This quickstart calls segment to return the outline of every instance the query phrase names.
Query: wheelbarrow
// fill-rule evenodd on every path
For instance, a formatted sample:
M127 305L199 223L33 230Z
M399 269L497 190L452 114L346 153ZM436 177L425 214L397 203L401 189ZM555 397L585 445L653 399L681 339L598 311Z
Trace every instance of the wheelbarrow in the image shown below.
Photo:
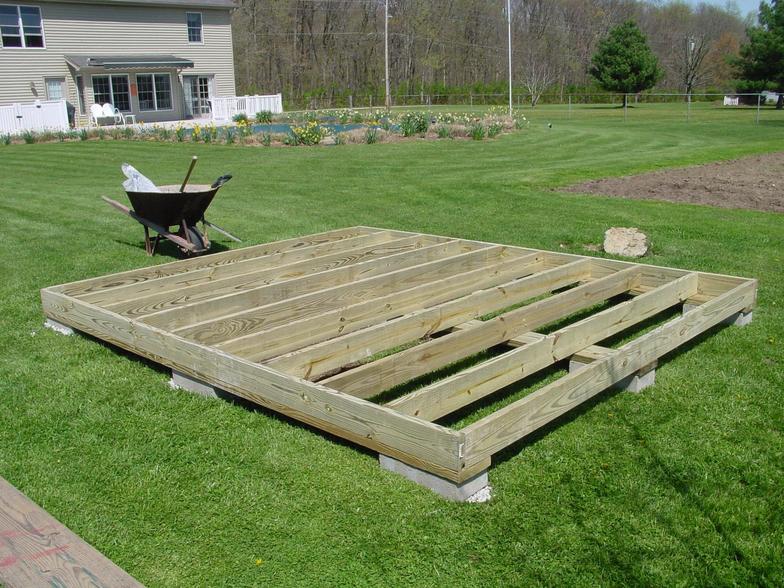
M237 242L241 240L220 227L206 220L205 213L219 189L230 179L230 175L222 176L211 185L186 185L196 161L194 157L184 182L180 185L158 186L159 192L126 191L133 209L105 196L101 197L106 203L124 213L143 225L145 236L145 248L148 255L153 256L161 237L176 244L182 252L188 255L198 255L208 251L211 245L207 233L207 226ZM175 224L178 228L174 232L170 230ZM197 223L202 223L202 231L198 228ZM153 239L150 230L156 233Z

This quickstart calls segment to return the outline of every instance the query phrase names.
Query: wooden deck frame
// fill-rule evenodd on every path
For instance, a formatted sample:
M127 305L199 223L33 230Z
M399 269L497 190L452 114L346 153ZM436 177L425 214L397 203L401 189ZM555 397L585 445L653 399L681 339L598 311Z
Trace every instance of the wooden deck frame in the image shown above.
M680 345L738 313L750 312L756 301L757 281L750 279L370 227L352 227L42 289L43 311L49 318L167 366L172 369L456 483L470 479L488 466L492 455L594 395L651 364ZM573 355L591 358L587 366L531 393L458 431L432 422ZM502 353L381 404L367 399L498 345ZM682 303L694 308L616 349L600 347L603 341ZM536 330L559 321L557 329L544 335Z

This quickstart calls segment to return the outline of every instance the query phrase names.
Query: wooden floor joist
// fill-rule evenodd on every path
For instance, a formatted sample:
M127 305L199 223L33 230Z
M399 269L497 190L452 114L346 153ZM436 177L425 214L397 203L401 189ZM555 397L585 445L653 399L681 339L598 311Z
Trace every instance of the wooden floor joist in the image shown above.
M592 396L630 376L697 335L739 313L750 312L756 301L756 280L386 229L352 227L43 289L43 311L51 319L168 366L181 373L373 449L385 455L455 483L473 479L495 453ZM584 359L585 367L531 393L458 431L433 422L489 395L505 395L525 377L574 356ZM644 322L687 303L692 309L617 348L601 346L611 337L642 327ZM462 361L474 364L457 371L451 366ZM481 362L472 357L493 349Z

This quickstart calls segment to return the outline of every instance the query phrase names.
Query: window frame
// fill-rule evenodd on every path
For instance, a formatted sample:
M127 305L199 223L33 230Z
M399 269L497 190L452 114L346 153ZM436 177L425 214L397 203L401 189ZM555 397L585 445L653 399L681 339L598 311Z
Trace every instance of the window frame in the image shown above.
M17 15L17 25L19 29L20 38L22 45L18 47L4 45L2 41L2 35L0 32L0 50L46 50L46 37L44 27L43 13L40 6L36 5L30 5L8 4L0 1L0 6L15 8ZM27 46L21 12L21 7L37 9L40 21L42 47L32 46Z
M125 77L127 82L128 92L128 104L129 108L126 110L118 109L123 113L132 113L133 111L132 94L129 74L125 73L126 74L93 74L90 76L90 80L92 92L93 104L102 104L95 101L95 86L94 79L104 77L109 78L109 93L111 97L111 103L113 107L117 108L115 103L114 90L112 79L114 77Z
M175 110L174 105L174 88L172 80L172 76L170 72L143 72L134 74L137 87L137 100L139 107L139 112L151 113L154 112L171 112ZM152 81L153 102L155 107L152 109L142 109L141 101L138 88L139 84L139 76L150 76ZM159 108L158 103L157 88L155 80L155 75L164 75L168 77L169 81L170 102L171 106L168 108Z
M188 44L193 45L204 45L204 21L202 12L188 11L186 13L186 32ZM188 21L189 15L199 15L199 41L191 41L190 34L191 27Z

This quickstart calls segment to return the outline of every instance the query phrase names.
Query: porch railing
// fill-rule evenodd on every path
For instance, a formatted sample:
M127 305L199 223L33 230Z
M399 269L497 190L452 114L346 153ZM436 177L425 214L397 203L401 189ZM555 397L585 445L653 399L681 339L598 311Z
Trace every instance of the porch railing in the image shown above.
M0 134L18 134L28 131L63 131L69 129L69 124L66 104L66 100L50 101L37 101L31 104L16 103L0 107Z
M269 111L275 114L283 113L282 100L282 94L274 95L236 96L211 98L212 112L212 117L215 122L223 122L230 121L236 114L245 113L250 119L258 112L265 111Z

